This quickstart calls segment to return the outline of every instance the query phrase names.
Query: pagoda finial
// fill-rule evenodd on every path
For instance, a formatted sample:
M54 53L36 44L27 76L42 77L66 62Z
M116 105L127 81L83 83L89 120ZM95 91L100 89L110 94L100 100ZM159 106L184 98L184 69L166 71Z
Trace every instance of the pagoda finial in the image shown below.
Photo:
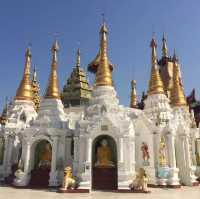
M25 57L25 64L23 77L18 88L16 93L15 100L25 100L32 101L32 92L30 80L30 74L31 58L31 52L29 46L26 50Z
M57 68L58 62L57 53L59 49L58 41L56 39L53 45L51 50L52 52L52 58L51 71L48 84L46 91L45 98L60 99L59 85L58 81Z
M171 100L172 106L185 106L187 105L186 100L184 93L184 90L182 85L181 85L179 73L179 66L176 60L174 58L173 65L174 63L173 72L173 81Z
M104 22L101 27L100 32L100 60L99 65L97 69L96 78L96 85L99 86L112 86L113 84L112 77L112 73L110 69L108 57L107 52L107 36L108 30L106 26L106 23Z
M32 82L35 81L37 81L37 77L36 66L34 65L32 78Z
M164 33L163 32L162 45L162 56L164 57L168 57L168 51L166 38Z
M176 49L174 48L173 58L173 62L178 62L177 54L176 53Z
M130 107L133 108L137 108L137 101L138 103L137 99L136 84L136 80L132 80L131 83L131 98Z
M76 67L80 67L81 58L80 57L80 48L78 48L77 53Z
M156 41L154 35L151 41L150 46L152 49L151 61L152 63L151 75L149 83L149 88L148 93L149 95L156 94L164 94L164 89L163 82L162 82L158 67L157 63L157 59L156 50L157 46Z

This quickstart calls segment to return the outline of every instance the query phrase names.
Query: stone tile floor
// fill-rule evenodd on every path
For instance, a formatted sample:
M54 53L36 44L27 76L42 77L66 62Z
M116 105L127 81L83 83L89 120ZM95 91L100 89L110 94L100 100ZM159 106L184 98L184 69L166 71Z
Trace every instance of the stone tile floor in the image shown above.
M196 187L183 187L180 189L168 189L152 188L149 190L153 191L149 194L134 193L122 193L100 192L93 192L89 194L85 193L81 194L75 193L77 194L66 194L56 193L56 190L41 190L21 189L17 189L10 187L0 187L0 199L65 199L63 198L76 199L109 199L142 199L200 199L200 186Z

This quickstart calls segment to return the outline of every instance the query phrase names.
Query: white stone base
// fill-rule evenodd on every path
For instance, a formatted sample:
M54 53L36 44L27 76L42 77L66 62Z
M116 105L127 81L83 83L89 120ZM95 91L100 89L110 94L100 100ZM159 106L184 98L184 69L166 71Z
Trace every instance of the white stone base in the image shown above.
M179 169L177 168L170 168L169 171L169 176L167 184L170 185L174 186L179 185L180 185L180 180L178 176Z
M19 177L18 175L18 178L15 178L13 184L13 185L17 186L21 187L20 186L24 187L22 186L28 186L29 183L31 178L31 175L26 173L21 173Z
M122 181L118 182L118 189L126 189L124 190L130 189L129 186L132 182L132 180L127 180L129 181Z
M164 186L168 185L167 184L168 179L164 178L157 178L157 185Z
M91 185L91 181L82 181L81 183L80 181L79 188L82 189L91 189L92 188Z
M185 168L184 173L182 175L181 179L181 183L182 183L187 186L193 186L196 182L197 184L197 176L195 174L195 168L196 167L192 166L189 168Z

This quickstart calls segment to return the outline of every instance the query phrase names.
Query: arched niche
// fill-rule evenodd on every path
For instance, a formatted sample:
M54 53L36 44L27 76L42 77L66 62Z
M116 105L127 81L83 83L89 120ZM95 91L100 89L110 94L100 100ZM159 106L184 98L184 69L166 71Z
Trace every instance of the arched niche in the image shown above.
M35 147L34 168L49 167L51 167L52 152L52 148L50 143L46 140L40 140L36 145Z
M111 136L107 135L100 135L94 139L92 146L92 188L96 190L113 190L117 189L117 145L115 141ZM99 160L105 156L109 156L104 158L109 160L104 162L108 162L103 165L103 163L102 165L103 160ZM106 141L106 146L103 150L102 147L104 142L105 144L105 139Z
M51 170L52 151L52 147L49 141L42 139L43 140L39 140L35 143L32 146L33 151L32 156L34 161L33 162L31 174L30 186L44 187L48 187L49 183L49 174Z

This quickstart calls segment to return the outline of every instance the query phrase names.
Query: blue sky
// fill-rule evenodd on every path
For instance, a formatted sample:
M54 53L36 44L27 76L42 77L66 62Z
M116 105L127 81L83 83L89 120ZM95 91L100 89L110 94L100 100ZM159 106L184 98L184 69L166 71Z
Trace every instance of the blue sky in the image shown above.
M59 51L59 71L60 88L62 88L75 63L75 54L78 47L81 49L81 59L82 65L85 69L87 64L95 57L99 46L99 28L102 20L101 13L105 13L105 17L109 28L109 55L110 59L115 66L113 77L121 104L129 105L130 87L130 83L131 79L136 79L138 95L141 96L141 92L147 89L150 73L150 52L149 44L152 36L152 32L155 32L158 45L158 55L161 55L161 41L163 32L166 33L169 51L171 55L175 47L181 63L181 67L186 94L190 92L194 86L200 94L200 11L199 13L200 4L199 0L123 0L19 0L15 1L11 0L0 0L0 91L0 107L2 108L6 96L14 96L22 76L24 64L24 54L29 42L32 44L32 62L37 68L42 95L46 86L50 68L51 58L50 48L54 39L53 34L59 32L60 53ZM92 80L91 74L89 79Z

